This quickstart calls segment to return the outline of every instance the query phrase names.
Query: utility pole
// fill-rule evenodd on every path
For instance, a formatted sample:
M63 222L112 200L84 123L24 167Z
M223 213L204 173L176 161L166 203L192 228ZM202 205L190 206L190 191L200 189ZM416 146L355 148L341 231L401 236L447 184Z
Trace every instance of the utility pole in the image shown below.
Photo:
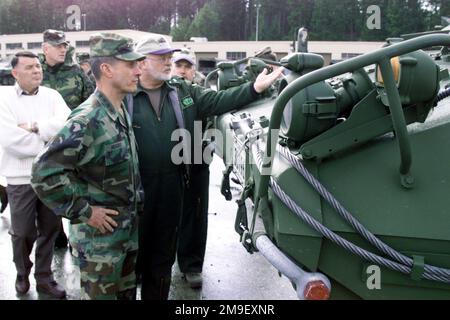
M261 4L258 2L256 6L256 12L257 10L256 19L256 34L255 41L258 41L259 35L259 11L261 7Z
M83 13L82 15L83 19L84 31L86 31L86 13Z

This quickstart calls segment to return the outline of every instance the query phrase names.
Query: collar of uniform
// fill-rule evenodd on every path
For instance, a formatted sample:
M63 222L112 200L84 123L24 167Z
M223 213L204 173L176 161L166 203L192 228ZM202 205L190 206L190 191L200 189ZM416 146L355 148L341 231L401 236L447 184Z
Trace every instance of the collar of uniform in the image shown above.
M135 97L141 93L146 93L146 89L142 87L142 86L139 81L137 88L137 90L133 93L133 97ZM164 81L164 84L160 87L162 91L165 88L169 88L167 89L172 90L176 89L168 82L170 81Z
M46 62L42 65L43 70L52 73L56 73L60 70L61 70L64 64L65 63L60 63L53 66L48 65Z
M57 72L61 69L61 70L70 69L70 68L72 65L73 64L68 65L65 61L61 63L56 64L52 66L49 65L46 60L45 55L42 55L40 59L42 69L45 71L52 73L56 73Z
M132 93L133 97L134 97L143 92L145 92L145 90L141 85L139 80L137 87L137 90L136 91Z
M34 93L29 93L22 89L19 85L17 81L16 81L14 85L15 90L18 96L25 95L37 95L39 91L39 86Z
M94 93L100 104L104 106L106 110L107 113L112 120L116 121L118 118L118 113L115 109L114 107L109 100L102 92L97 89L96 89Z

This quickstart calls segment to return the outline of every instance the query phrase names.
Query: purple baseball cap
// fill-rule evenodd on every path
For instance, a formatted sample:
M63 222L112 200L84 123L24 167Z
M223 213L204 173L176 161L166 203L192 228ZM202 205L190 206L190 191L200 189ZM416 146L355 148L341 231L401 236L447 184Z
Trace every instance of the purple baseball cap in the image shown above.
M196 62L194 57L188 52L184 50L183 50L179 53L175 54L173 58L172 59L173 62L175 63L182 60L186 60L188 62L192 65L196 65Z

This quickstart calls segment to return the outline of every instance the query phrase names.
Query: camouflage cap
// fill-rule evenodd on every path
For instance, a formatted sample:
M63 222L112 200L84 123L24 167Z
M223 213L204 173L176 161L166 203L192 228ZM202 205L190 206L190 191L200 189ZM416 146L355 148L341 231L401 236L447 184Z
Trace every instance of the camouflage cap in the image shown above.
M132 39L113 33L98 33L91 36L89 41L90 45L90 57L114 57L120 60L129 61L134 61L141 60L145 59L145 56L138 53L133 50L133 43Z
M68 45L69 43L70 42L66 41L65 34L63 31L48 29L43 32L43 41L55 46L64 43Z
M181 51L180 49L176 49L172 48L166 38L160 35L155 34L150 36L143 39L137 43L135 48L137 52L144 54L165 55L163 54L171 53L177 51Z
M83 53L78 53L76 54L77 62L80 64L87 62L89 62L90 56L90 54L85 52L81 52Z
M193 55L190 51L186 49L182 49L180 52L173 56L172 61L175 63L182 60L186 60L188 62L192 65L196 65L195 57Z

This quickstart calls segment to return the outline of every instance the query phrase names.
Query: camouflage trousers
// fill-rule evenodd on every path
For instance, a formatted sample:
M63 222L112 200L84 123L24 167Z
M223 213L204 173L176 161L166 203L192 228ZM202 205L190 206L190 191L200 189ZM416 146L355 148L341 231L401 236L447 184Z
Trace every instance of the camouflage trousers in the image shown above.
M101 234L100 231L84 223L72 225L70 227L70 242L73 249L72 253L77 258L80 272L81 299L112 300L131 300L136 299L136 278L135 269L138 246L138 234L136 217L123 219L121 222L115 219L118 224L113 233Z

